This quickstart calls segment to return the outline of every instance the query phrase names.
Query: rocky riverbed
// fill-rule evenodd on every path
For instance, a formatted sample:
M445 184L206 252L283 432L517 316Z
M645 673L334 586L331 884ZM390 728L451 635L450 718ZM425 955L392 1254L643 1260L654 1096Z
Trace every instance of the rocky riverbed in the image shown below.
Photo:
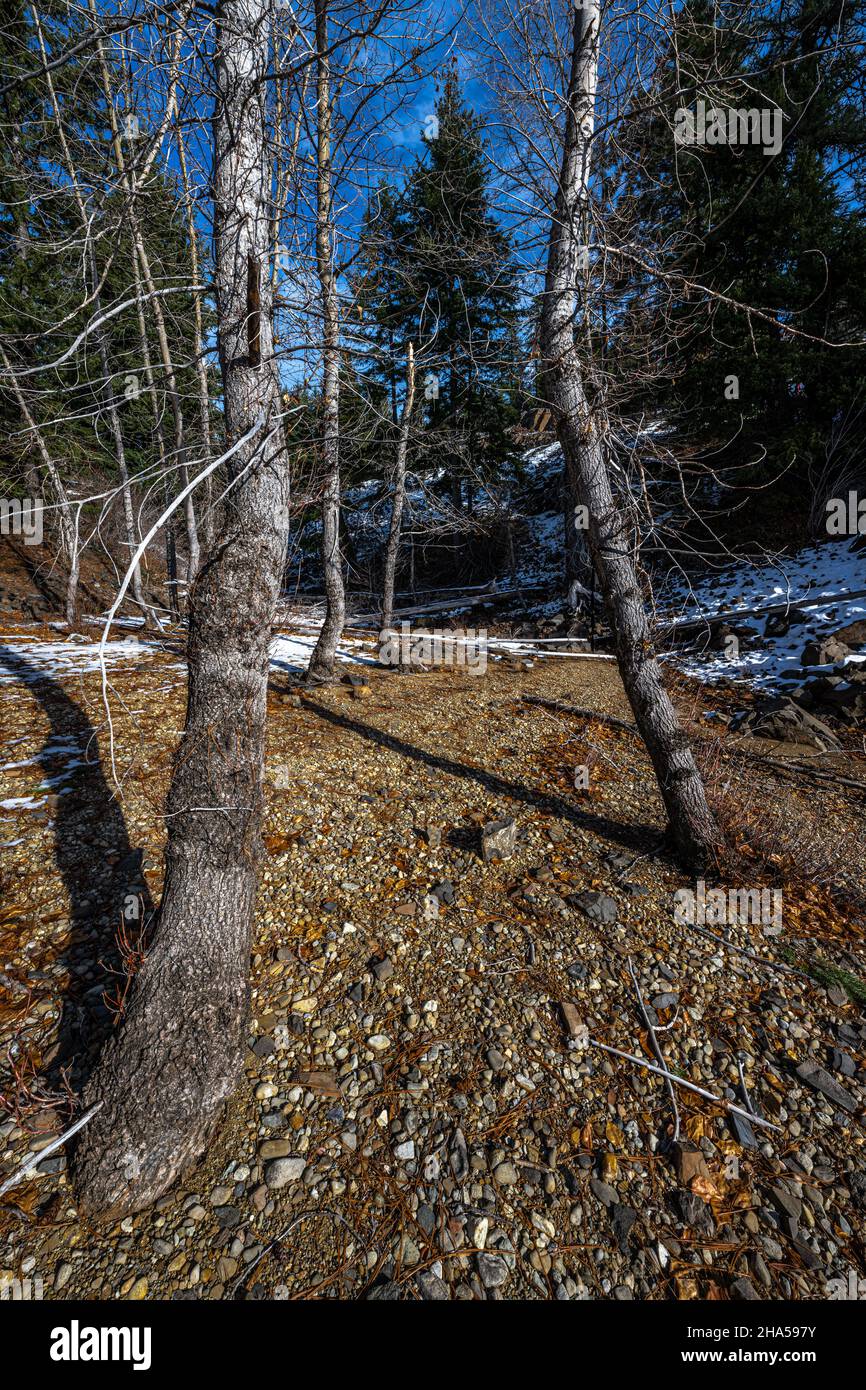
M373 674L307 695L278 687L270 698L265 850L252 961L251 1019L243 1081L199 1167L152 1210L102 1228L79 1222L63 1150L39 1159L68 1116L42 1079L67 1058L73 1089L88 1065L87 1040L112 1025L123 981L104 972L125 905L159 900L163 797L184 705L178 658L157 652L110 673L116 780L112 780L97 672L3 687L4 739L19 766L7 769L0 960L7 1113L0 1121L0 1181L29 1159L32 1173L0 1200L0 1272L40 1281L45 1298L674 1299L828 1298L862 1267L866 1181L863 1126L866 1030L857 983L866 977L862 922L813 883L786 883L782 934L748 924L700 929L675 920L674 894L687 883L660 843L661 809L645 755L628 735L525 704L525 693L628 716L615 668L605 662L491 666L486 673ZM839 788L798 787L766 770L766 798L824 799L827 820L863 846L863 801ZM709 1100L657 1074L598 1045L655 1063L654 1037L672 1074L716 1096ZM804 945L834 968L819 979L803 967ZM575 790L575 765L589 766L589 790Z

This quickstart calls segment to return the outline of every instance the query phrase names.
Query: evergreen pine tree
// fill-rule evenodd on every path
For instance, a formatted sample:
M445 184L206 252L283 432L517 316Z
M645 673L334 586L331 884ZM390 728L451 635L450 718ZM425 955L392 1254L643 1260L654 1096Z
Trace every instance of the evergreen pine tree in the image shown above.
M642 212L645 244L658 244L672 230L685 234L675 272L698 289L683 292L671 320L679 333L669 371L676 384L653 403L669 421L679 419L690 439L725 447L715 464L735 467L731 476L754 484L787 469L787 488L808 503L810 478L842 413L862 394L866 378L862 350L826 346L815 339L862 340L866 326L866 239L856 181L866 150L866 123L856 95L865 9L860 0L830 7L820 0L796 0L786 7L764 4L721 10L704 0L688 0L677 26L678 75L694 74L694 90L675 90L673 56L661 79L668 120L645 120L640 175L631 181ZM703 97L707 108L780 108L784 115L782 152L771 157L757 144L673 145L669 121L674 106L693 106ZM635 324L653 310L651 294L633 294L630 312ZM749 315L704 293L711 290L763 312Z
M463 479L495 475L510 454L509 428L519 417L519 389L512 355L518 311L517 277L509 237L493 213L482 134L484 122L463 102L456 73L452 71L445 81L424 137L425 151L415 162L401 193L381 187L370 204L363 239L360 295L371 356L370 370L388 387L391 415L394 420L409 340L422 350L418 390L428 449L435 450L447 471L455 504L462 501Z

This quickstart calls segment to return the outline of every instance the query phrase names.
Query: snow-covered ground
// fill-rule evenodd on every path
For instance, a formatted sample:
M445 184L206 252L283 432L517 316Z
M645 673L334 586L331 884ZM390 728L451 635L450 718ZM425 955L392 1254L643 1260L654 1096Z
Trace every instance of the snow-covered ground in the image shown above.
M6 633L0 632L0 686L20 682L27 684L46 676L61 678L74 674L82 674L100 669L99 648L98 641L90 641L80 635L48 641L27 633L22 627ZM107 643L105 650L106 667L115 668L124 663L139 660L149 652L149 646L130 639L119 639Z
M667 658L687 673L709 681L743 681L757 688L773 689L800 676L803 649L808 640L825 638L856 620L866 619L866 595L846 597L866 589L866 549L855 550L854 540L827 540L759 567L749 563L736 564L690 587L681 581L669 590L665 616L668 620L711 619L726 613L735 624L740 613L742 623L758 632L754 647L741 644L739 653L728 658L724 652L677 651ZM804 614L804 621L795 621L783 636L765 635L766 613L749 616L750 610L773 605L794 606ZM852 652L843 663L853 665L866 661L866 650ZM833 668L816 666L809 669L817 675Z
M742 561L694 582L670 576L657 584L659 644L665 646L665 628L674 621L726 616L755 630L735 654L703 649L707 637L669 652L664 658L685 672L706 681L739 681L765 690L783 688L786 680L799 679L805 642L826 637L866 614L866 551L850 540L826 540L760 565ZM528 450L510 484L518 527L517 579L525 600L534 588L550 586L549 594L532 600L536 621L562 612L561 580L564 537L563 515L557 504L562 463L559 444L553 442ZM64 624L55 624L57 640L48 641L22 624L0 639L0 684L98 671L100 664L98 641L103 618L93 617L94 639L64 636ZM414 628L459 628L471 606L507 622L510 615L506 591L513 588L513 573L501 573L489 584L425 592L426 612L406 596L397 596ZM390 509L386 485L373 479L348 490L344 503L356 555L371 555L385 540ZM305 608L289 604L284 611L284 632L273 640L271 659L275 670L297 673L306 669L321 627L323 604ZM443 493L445 480L441 471L408 479L405 527L436 529L448 520L449 504ZM141 642L117 635L105 645L105 663L114 673L148 655L154 645L143 634ZM508 655L559 656L555 643L522 638L518 645L491 638L487 647L492 660ZM349 630L338 647L340 663L376 663L376 643ZM766 634L766 613L751 616L750 610L788 604L804 614L780 636ZM476 515L494 506L493 499L480 490L476 496ZM114 628L128 630L141 626L138 618L115 619ZM846 661L852 665L866 661L866 650L854 650ZM355 621L375 630L377 618L373 611ZM306 541L317 530L315 521L303 529ZM659 433L658 424L637 434Z
M276 637L271 645L270 662L272 669L296 673L306 671L318 638L318 634L321 624L305 623L298 631ZM377 664L371 645L362 639L346 636L338 645L337 660L342 663Z
M800 677L802 652L807 641L827 636L853 621L866 618L866 576L866 552L854 548L853 540L824 541L760 567L743 561L692 585L681 579L666 584L660 619L662 624L699 618L714 619L725 613L735 623L738 617L757 634L735 654L700 649L700 635L696 646L675 649L664 658L686 673L706 681L741 681L757 688L777 689ZM44 676L61 678L100 670L99 643L80 636L46 641L21 627L0 636L0 685L32 681ZM305 671L317 640L322 618L317 615L292 614L285 633L275 637L270 653L273 670L296 673ZM532 519L533 563L520 574L521 583L555 582L560 566L562 518L549 513ZM159 645L120 637L105 644L106 665L114 673L151 653ZM490 637L487 647L491 660L508 655L559 657L564 655L553 642L513 641ZM796 607L805 616L781 636L765 635L766 613L751 617L751 610L773 605ZM377 664L376 647L370 639L346 633L338 649L340 663ZM460 604L453 612L412 613L411 628L452 628L460 624ZM845 660L852 665L866 661L866 650L855 650ZM554 598L545 609L559 609L560 599ZM482 594L466 594L467 601L480 601ZM817 675L828 667L809 668Z

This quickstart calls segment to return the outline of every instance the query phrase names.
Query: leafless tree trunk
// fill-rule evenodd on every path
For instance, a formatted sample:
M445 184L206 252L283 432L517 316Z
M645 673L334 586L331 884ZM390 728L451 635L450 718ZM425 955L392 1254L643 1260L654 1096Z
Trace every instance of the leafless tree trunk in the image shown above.
M585 530L578 524L577 516L580 503L579 480L577 476L573 458L563 455L563 514L565 543L564 548L566 599L566 610L570 619L574 619L581 605L581 591L591 584L592 561L587 542Z
M111 1039L85 1092L84 1104L104 1103L84 1133L74 1166L82 1209L90 1215L132 1212L151 1204L202 1152L241 1074L248 1009L248 971L260 844L267 683L271 624L275 613L288 530L288 480L271 331L265 102L270 0L224 0L217 6L214 138L215 267L220 361L228 438L235 448L233 485L227 495L217 540L192 587L189 614L189 694L184 734L176 758L169 797L165 889L155 934L120 1031Z
M110 119L115 160L128 200L135 258L137 262L136 275L140 273L146 286L157 332L157 341L175 428L175 450L183 486L188 485L189 479L183 410L163 312L140 227L136 199L137 190L134 180L128 177L122 146L109 69L103 46L100 41L96 47L99 60L103 90ZM200 551L193 497L191 493L183 501L187 532L188 558L187 584L191 585L200 564ZM171 110L174 103L174 80L172 80L167 108ZM200 304L196 297L197 314L200 319ZM94 13L94 0L89 0L91 13Z
M199 407L200 425L205 456L210 459L212 446L210 412L210 393L208 379L208 365L205 355L202 307L200 296L196 293L194 301L196 368L199 392ZM191 194L182 125L178 124L176 136L187 220L187 231L190 248L190 260L193 283L199 283L199 258L198 235L195 221L194 202ZM214 525L212 507L212 481L210 477L205 481L206 497L203 525L204 543L207 549L214 541Z
M9 359L4 349L0 345L0 356L25 424L31 434L57 500L61 546L67 568L67 577L65 599L65 617L70 628L75 627L77 620L77 602L80 567L79 538L79 517L70 500L58 468L43 435L30 410L20 384L12 371Z
M126 561L134 555L137 547L132 492L120 417L114 397L106 337L103 329L98 329L95 334L103 380L103 393L106 413L119 475L124 529L127 550ZM140 567L136 564L133 571L132 590L135 601L142 614L145 627L152 626L153 620L144 596ZM95 300L97 312L101 312L101 301L98 295ZM92 272L95 279L97 269L94 261Z
M134 253L132 259L135 278L136 305L144 375L154 417L154 434L160 471L163 477L164 497L167 505L169 483L168 478L167 455L160 413L160 403L155 380L148 341L139 263ZM168 597L168 607L176 617L179 613L179 601L177 581L177 557L173 516L165 524L165 550Z
M331 149L332 133L332 107L328 42L328 0L315 0L315 19L317 59L317 175L316 258L322 316L323 350L322 384L323 444L325 483L322 505L322 552L326 601L325 621L308 666L307 679L311 681L329 680L333 675L337 646L345 623L345 597L340 540L341 487L339 433L340 351L339 307L334 266L334 234Z
M106 334L101 326L95 333L102 377L102 391L119 474L125 535L129 558L136 552L134 512L121 423L114 397ZM99 275L95 249L92 238L87 209L68 142L54 83L49 69L39 14L34 5L33 11L53 114L84 237L97 317L101 316L101 296L99 290ZM140 567L136 565L133 572L132 589L135 601L142 613L145 627L152 626L153 619L145 600L141 580Z
M409 436L415 389L415 365L413 343L409 342L407 352L406 392L401 417L394 472L392 498L392 509L385 555L382 613L381 621L383 629L390 628L393 620L395 577L405 496L405 483Z
M588 511L588 543L612 627L623 684L654 767L674 843L684 861L697 866L710 862L721 841L690 747L664 685L651 643L649 627L624 516L614 497L607 460L607 420L601 390L588 394L575 341L580 230L586 223L599 53L599 6L596 0L583 0L575 12L562 161L551 228L542 315L542 353L546 393L553 410L568 473L572 471L576 494Z

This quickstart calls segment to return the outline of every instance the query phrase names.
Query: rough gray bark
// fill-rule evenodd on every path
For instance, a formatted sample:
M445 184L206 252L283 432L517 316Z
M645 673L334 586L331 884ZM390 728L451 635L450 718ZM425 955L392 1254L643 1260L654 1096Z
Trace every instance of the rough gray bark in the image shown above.
M265 77L268 62L269 0L222 0L216 11L214 151L215 268L220 361L228 438L235 446L235 482L226 502L216 543L200 571L190 596L188 712L169 791L165 889L153 940L120 1029L110 1040L84 1093L83 1104L104 1103L82 1136L73 1164L82 1211L92 1216L138 1211L158 1198L201 1154L240 1076L248 1017L248 973L260 843L269 645L288 530L287 458L281 435L279 381L273 360L268 277L268 185L266 156Z
M333 675L337 646L345 623L345 597L340 540L341 481L339 440L340 342L339 308L334 265L334 223L333 219L331 134L332 118L330 67L328 52L328 0L315 0L315 19L317 58L317 176L316 257L322 315L323 349L322 391L325 484L322 502L322 553L326 602L325 620L308 666L307 680L316 682L330 679Z
M580 504L580 496L573 458L563 456L563 516L565 531L565 566L566 608L572 620L581 606L581 587L586 588L590 587L592 563L585 532L575 525L575 510Z
M613 632L621 677L639 730L650 754L676 849L684 861L697 866L710 862L721 841L690 746L667 693L652 646L649 626L631 550L627 522L614 497L607 461L607 422L601 392L588 396L575 339L580 229L586 225L598 71L599 7L597 0L582 0L573 20L573 45L561 167L551 228L542 314L542 354L546 395L553 410L567 470L572 470L576 495L588 511L588 544Z
M392 508L385 557L381 624L383 629L391 627L393 619L395 577L405 496L405 482L409 435L415 390L415 368L413 343L409 342L407 352L406 392L401 417L393 479Z

